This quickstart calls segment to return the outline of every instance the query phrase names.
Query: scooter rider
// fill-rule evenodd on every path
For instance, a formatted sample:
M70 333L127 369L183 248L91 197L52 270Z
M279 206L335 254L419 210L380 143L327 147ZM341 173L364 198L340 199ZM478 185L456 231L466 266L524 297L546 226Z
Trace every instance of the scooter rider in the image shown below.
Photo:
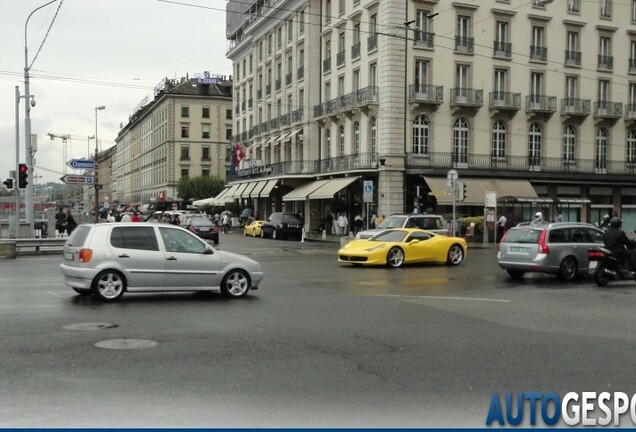
M625 264L627 263L631 270L636 270L636 241L630 240L622 229L622 220L618 217L612 217L609 223L609 229L603 234L603 240L606 248L611 251L611 253L617 257L621 263Z

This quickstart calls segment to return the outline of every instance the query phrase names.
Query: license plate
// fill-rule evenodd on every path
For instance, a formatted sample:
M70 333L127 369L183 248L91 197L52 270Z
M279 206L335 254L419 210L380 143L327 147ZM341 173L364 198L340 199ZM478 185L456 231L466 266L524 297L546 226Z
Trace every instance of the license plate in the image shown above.
M203 227L199 228L199 231L204 232L208 232L209 230L209 228L207 227Z
M300 226L296 224L291 224L287 226L290 228L297 228Z
M64 254L64 258L67 260L72 261L74 260L74 256L73 253L69 252L65 252Z
M526 254L529 252L529 248L527 247L514 246L510 246L509 249L509 253L521 253Z
M590 261L589 266L590 269L596 269L598 266L598 261Z

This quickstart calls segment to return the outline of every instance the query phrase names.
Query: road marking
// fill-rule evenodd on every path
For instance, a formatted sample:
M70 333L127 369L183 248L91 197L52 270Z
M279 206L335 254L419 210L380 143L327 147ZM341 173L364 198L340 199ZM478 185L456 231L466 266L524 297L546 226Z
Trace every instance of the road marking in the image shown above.
M410 298L428 299L449 300L455 300L476 301L497 302L501 302L510 303L510 300L502 299L475 298L465 297L438 296L417 296L401 295L379 294L372 294L375 296L387 297Z

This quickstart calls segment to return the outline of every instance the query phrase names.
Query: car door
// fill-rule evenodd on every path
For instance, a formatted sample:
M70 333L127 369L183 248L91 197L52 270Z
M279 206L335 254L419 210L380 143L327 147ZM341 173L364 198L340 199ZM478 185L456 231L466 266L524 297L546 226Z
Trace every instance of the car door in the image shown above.
M431 237L428 233L422 232L413 232L406 238L405 253L405 258L406 262L420 262L433 261L435 258L435 252L434 248L431 248L428 241ZM419 240L413 244L413 240Z
M167 225L158 227L164 252L165 272L165 282L167 290L172 290L215 287L220 285L222 274L223 263L216 252L206 243L193 234L186 230Z
M601 230L591 227L583 227L581 229L585 235L586 243L579 247L578 253L577 257L579 261L579 270L589 268L588 250L592 248L604 246L603 236L603 232Z
M109 241L112 248L113 258L125 271L129 288L163 287L165 281L164 276L164 254L159 248L154 225L140 226L116 226L112 228Z

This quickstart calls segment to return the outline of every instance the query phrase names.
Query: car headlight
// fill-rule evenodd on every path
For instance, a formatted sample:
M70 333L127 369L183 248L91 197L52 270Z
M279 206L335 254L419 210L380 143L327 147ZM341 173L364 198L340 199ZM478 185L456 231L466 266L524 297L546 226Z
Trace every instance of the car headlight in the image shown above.
M366 252L371 252L382 248L386 245L382 244L381 244L365 249Z

